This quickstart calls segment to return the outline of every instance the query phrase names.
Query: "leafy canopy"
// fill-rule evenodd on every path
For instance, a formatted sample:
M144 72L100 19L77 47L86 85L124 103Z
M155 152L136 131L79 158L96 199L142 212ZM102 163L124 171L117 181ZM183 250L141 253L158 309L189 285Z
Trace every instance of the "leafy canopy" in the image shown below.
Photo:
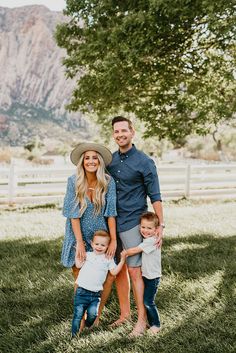
M67 22L58 26L55 34L58 45L66 49L67 53L64 63L68 77L78 80L68 109L95 112L98 117L98 121L105 125L109 122L111 115L118 112L132 112L146 124L146 135L157 135L161 138L167 137L174 142L194 132L205 134L212 123L216 124L224 120L232 119L236 104L234 96L235 44L235 8L234 1L228 0L121 0L67 0L66 15L70 17Z

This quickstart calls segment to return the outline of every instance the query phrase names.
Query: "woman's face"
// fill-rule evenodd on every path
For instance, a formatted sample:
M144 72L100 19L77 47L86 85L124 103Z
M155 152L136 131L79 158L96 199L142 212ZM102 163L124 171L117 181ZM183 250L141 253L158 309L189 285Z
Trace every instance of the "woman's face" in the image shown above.
M86 151L84 155L83 165L86 172L93 173L95 173L97 171L99 164L98 155L97 157L97 152L93 151Z

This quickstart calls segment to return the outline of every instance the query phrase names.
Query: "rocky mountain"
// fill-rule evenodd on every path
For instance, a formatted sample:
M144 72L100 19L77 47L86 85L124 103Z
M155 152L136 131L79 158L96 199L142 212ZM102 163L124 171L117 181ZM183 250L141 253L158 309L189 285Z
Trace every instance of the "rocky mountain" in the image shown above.
M0 70L1 74L0 85L0 133L1 145L23 145L37 135L41 138L50 137L66 140L70 139L72 133L79 137L88 138L88 125L80 113L69 114L65 109L65 104L69 101L74 84L71 80L66 80L62 63L62 59L65 53L62 49L57 47L53 35L56 25L66 19L61 12L53 12L44 6L34 5L11 9L0 7Z

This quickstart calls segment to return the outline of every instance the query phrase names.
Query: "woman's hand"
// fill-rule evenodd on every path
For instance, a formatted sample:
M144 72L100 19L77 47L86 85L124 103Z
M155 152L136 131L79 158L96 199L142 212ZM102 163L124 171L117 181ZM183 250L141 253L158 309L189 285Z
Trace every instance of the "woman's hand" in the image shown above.
M106 257L109 258L113 258L115 255L116 250L117 246L117 241L115 240L111 240L111 241L106 252Z
M84 261L86 257L86 253L85 248L83 241L77 241L76 246L75 257L78 258L79 262L83 262Z

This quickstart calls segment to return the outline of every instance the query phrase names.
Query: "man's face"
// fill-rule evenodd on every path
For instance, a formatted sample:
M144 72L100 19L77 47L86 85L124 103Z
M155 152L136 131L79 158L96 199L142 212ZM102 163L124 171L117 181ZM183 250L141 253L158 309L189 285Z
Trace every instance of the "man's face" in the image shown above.
M132 145L132 139L134 135L134 130L129 128L128 122L126 121L122 121L120 122L116 122L113 127L113 137L118 146L122 148L131 147Z

